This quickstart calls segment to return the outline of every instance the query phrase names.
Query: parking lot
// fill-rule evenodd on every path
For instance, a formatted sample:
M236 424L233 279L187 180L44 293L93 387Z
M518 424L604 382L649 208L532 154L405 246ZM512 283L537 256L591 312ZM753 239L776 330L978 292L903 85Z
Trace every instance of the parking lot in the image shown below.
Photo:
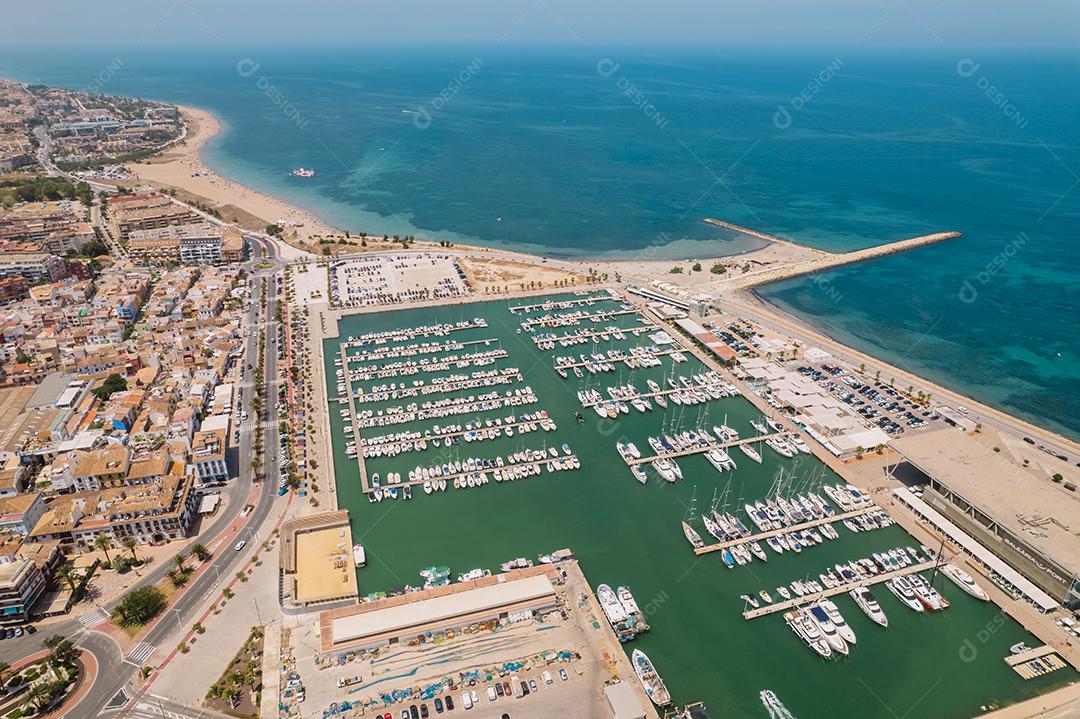
M912 399L906 397L894 388L882 382L872 382L860 380L844 369L835 365L825 363L818 365L804 365L796 369L799 373L815 381L838 399L846 404L869 425L878 427L890 435L899 435L908 430L913 430L928 426L939 418L936 412Z

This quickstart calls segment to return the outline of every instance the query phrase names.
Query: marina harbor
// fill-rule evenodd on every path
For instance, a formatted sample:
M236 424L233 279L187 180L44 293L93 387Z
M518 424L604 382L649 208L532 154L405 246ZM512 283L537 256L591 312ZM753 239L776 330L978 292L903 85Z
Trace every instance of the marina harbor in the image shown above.
M937 672L949 676L949 690L931 694L936 707L954 717L978 714L989 692L1005 703L1071 680L1072 668L1049 671L1049 659L1022 675L1003 660L1017 644L1040 646L1038 640L986 601L981 579L962 569L963 557L913 537L892 519L884 496L860 491L816 457L820 442L768 403L745 395L745 379L712 362L675 326L658 321L642 299L605 290L341 316L324 348L338 505L349 510L353 536L364 545L367 563L356 571L359 597L392 597L408 588L449 586L500 571L520 571L545 562L552 546L569 546L594 590L600 628L624 651L625 681L643 702L672 701L666 708L700 699L733 715L754 716L797 695L801 719L836 715L806 707L831 707L845 682L854 706L868 707L881 700L905 707L913 700L888 669L898 662L927 668L922 692ZM963 660L959 650L986 625L994 624L973 662ZM856 666L865 685L849 686L847 671ZM732 656L717 660L716 647L734 647ZM770 676L767 694L753 677ZM778 663L794 670L776 673Z

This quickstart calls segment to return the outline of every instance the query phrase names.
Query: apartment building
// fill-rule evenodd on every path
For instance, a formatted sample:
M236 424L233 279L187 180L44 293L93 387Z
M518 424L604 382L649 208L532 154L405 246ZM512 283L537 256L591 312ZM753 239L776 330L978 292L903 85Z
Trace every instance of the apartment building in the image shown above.
M19 276L25 278L27 282L34 284L45 282L56 282L67 275L66 265L60 258L50 254L39 252L2 252L0 256L0 278Z

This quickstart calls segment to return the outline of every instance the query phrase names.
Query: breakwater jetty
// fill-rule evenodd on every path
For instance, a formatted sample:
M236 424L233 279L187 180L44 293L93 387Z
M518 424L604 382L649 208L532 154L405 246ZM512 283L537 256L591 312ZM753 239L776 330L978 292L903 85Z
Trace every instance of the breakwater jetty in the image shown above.
M796 244L788 240L712 218L704 218L707 223L768 241L796 248L803 253L803 258L773 265L766 265L732 277L723 282L723 290L747 289L759 285L800 276L816 274L842 266L910 250L919 247L960 237L962 233L955 231L939 232L843 253L832 253Z

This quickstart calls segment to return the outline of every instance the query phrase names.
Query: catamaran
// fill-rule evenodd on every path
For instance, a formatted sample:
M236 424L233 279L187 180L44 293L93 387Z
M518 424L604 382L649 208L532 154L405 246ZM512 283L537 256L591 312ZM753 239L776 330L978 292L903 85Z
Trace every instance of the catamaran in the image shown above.
M663 707L671 703L671 697L663 681L655 669L651 661L646 654L639 649L635 649L632 654L632 662L639 680L652 702L658 706Z
M989 601L989 596L974 580L970 575L958 566L951 564L942 564L940 568L941 573L968 594L982 601Z

